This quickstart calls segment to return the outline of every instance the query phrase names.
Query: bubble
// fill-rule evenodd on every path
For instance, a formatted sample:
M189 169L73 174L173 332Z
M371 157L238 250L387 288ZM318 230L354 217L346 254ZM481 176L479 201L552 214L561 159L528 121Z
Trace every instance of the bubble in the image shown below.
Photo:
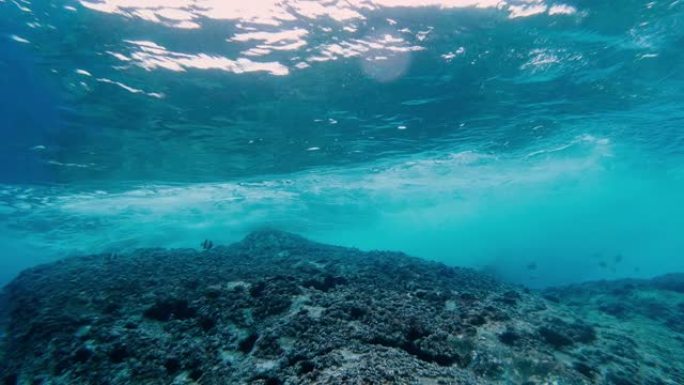
M361 64L363 72L370 78L376 81L383 83L394 81L404 75L410 66L411 58L411 52L414 47L408 47L405 42L395 31L389 30L385 30L372 34L365 39L368 49L361 55Z
M374 80L381 82L391 82L401 77L406 71L409 65L409 54L406 52L394 52L389 54L365 57L362 62L362 67L365 74Z

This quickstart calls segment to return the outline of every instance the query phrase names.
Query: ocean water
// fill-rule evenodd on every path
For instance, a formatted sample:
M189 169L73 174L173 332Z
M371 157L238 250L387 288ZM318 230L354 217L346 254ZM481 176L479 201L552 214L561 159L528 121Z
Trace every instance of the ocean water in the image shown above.
M0 284L5 284L24 268L71 255L157 246L198 248L206 238L219 245L237 240L253 229L278 228L324 242L367 249L391 249L453 265L480 268L512 282L541 287L599 279L653 276L684 269L684 1L405 0L237 1L203 0L0 0Z

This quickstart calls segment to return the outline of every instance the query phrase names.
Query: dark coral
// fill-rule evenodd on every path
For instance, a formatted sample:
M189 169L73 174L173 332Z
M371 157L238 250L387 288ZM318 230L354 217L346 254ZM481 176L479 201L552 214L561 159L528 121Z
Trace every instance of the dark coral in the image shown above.
M571 323L557 318L554 318L547 321L545 326L539 327L539 333L543 340L557 349L579 343L590 343L596 341L596 333L593 327L577 321Z
M498 336L499 341L500 341L506 345L512 346L513 345L522 338L518 333L511 329L507 329L507 330L500 334Z
M194 308L190 307L188 301L183 299L175 299L167 299L159 300L154 304L145 310L143 314L146 317L155 320L164 322L173 319L171 318L182 320L191 318L195 316L196 312Z

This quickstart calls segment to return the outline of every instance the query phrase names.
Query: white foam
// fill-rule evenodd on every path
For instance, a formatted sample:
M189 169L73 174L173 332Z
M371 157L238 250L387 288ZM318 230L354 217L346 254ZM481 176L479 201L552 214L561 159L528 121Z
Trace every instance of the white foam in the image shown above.
M634 231L643 227L675 226L680 219L672 218L663 225L656 206L633 205L652 192L647 185L611 172L605 165L621 154L609 138L586 134L564 139L548 140L545 145L509 154L493 154L472 150L453 149L391 158L355 167L322 168L285 175L218 183L201 183L174 185L95 186L91 189L72 190L68 187L36 187L0 186L0 225L11 225L12 239L52 256L74 253L145 246L196 247L207 237L216 243L232 242L251 229L268 226L299 232L325 241L367 248L396 248L425 257L443 259L454 257L449 263L474 265L488 259L514 265L516 256L562 252L553 245L578 253L603 245L601 236L613 241L622 231ZM640 240L644 254L650 250L644 240L651 239L656 246L660 238L644 235ZM577 226L567 225L587 218L593 221ZM612 223L611 214L615 210L622 213ZM628 221L626 216L639 215L640 221ZM585 239L584 243L572 244L578 239Z
M30 42L29 40L24 38L17 35L10 35L10 39L11 39L16 42L24 44L30 44Z

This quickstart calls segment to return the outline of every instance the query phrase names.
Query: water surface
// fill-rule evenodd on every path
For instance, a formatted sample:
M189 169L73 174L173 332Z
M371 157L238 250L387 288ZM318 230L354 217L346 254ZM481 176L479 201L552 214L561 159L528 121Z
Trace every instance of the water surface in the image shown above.
M196 248L205 239L226 244L257 228L272 227L296 232L318 240L363 248L394 249L451 264L479 267L533 287L602 278L645 277L684 269L684 206L680 203L684 192L684 50L684 4L678 1L625 1L614 3L585 1L395 0L314 1L122 0L33 2L18 0L0 0L0 280L4 283L24 267L68 255L154 246Z

